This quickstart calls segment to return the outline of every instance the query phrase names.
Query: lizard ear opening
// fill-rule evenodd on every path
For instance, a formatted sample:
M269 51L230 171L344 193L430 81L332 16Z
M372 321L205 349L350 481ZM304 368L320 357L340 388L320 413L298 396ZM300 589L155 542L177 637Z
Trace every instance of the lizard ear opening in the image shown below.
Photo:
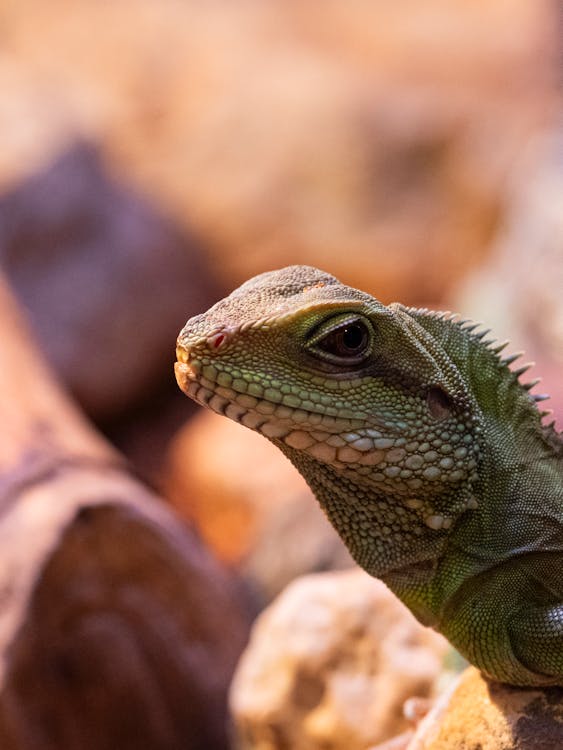
M442 421L452 415L453 407L452 401L449 395L439 386L433 386L428 390L427 399L427 405L430 413L433 418L438 421Z

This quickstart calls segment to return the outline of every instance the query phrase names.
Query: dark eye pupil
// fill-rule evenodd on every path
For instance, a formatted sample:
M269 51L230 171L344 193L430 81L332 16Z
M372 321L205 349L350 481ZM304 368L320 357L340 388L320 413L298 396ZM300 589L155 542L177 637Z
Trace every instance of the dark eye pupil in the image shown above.
M367 342L367 334L364 327L358 324L352 324L345 327L342 331L341 335L343 347L351 352L355 352L363 348Z
M370 341L369 333L365 325L360 322L350 322L332 331L318 343L318 347L323 350L338 357L347 357L352 358L360 356L366 351Z

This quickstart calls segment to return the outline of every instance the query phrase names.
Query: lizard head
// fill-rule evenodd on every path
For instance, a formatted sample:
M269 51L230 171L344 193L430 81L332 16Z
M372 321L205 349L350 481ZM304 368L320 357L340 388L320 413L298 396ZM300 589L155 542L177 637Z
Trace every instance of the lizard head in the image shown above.
M530 462L534 471L554 469L547 460L560 461L561 442L554 432L544 434L534 400L517 378L527 368L511 371L508 366L515 358L499 359L503 345L492 347L472 325L445 314L382 304L370 295L344 285L335 278L314 268L295 266L254 277L203 314L188 320L177 340L176 376L181 389L197 402L266 436L288 456L308 483L355 560L370 573L382 577L424 623L441 624L448 602L464 603L460 588L475 572L482 572L511 551L504 544L518 537L517 554L528 549L528 540L518 536L512 512L527 520L543 508L534 491L524 495L525 510L518 510L517 490L527 467L515 447L518 426L525 425L521 439L535 446ZM543 531L538 537L538 545L544 545Z
M176 378L181 389L199 403L258 432L275 442L306 476L310 484L315 485L315 466L324 466L401 499L404 505L428 518L427 525L448 525L444 512L428 501L471 476L476 464L474 432L477 428L473 405L458 371L441 348L400 305L385 306L369 295L341 284L337 279L312 267L293 266L252 278L205 313L188 320L177 340Z

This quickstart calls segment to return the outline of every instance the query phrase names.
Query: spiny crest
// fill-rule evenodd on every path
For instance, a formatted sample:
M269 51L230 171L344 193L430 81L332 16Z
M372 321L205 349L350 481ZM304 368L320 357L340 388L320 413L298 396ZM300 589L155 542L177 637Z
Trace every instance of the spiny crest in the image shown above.
M492 329L483 329L481 324L470 319L462 318L459 314L448 311L431 311L426 308L405 308L408 313L412 315L421 323L425 321L435 321L441 326L445 323L445 328L433 330L434 335L451 331L462 332L467 341L469 346L478 346L479 350L487 352L495 358L501 375L513 377L514 384L521 389L531 402L539 403L550 398L548 394L530 392L542 379L536 378L527 382L521 382L520 377L526 373L535 363L531 362L526 363L515 369L511 369L511 365L523 356L524 352L520 351L503 358L500 353L510 344L508 340L500 342L494 339L485 339ZM555 420L548 424L542 424L549 442L558 452L563 453L563 431L559 432L555 427ZM553 410L537 410L540 420L551 415Z

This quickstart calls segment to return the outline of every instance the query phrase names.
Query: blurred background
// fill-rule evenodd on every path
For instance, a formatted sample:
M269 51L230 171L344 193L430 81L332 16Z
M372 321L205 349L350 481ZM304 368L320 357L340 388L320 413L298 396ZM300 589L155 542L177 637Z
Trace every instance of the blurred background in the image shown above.
M135 469L167 494L191 519L195 509L183 507L186 486L199 488L191 495L217 497L217 470L204 459L209 441L225 445L224 465L245 466L245 455L234 454L230 425L216 425L211 415L198 415L196 429L190 422L194 407L176 389L172 375L175 336L185 321L251 275L291 263L314 264L386 301L447 308L487 321L499 338L508 337L536 361L557 414L563 411L563 137L561 127L561 8L550 0L317 1L245 0L181 1L3 0L0 10L0 262L31 319L38 342L60 378L94 422L126 453ZM239 535L248 534L248 517L230 500L202 523L224 559L242 555ZM212 502L199 503L206 517Z
M1 0L0 19L0 264L30 317L39 346L67 388L90 417L128 457L134 470L160 490L201 534L216 556L242 573L261 607L298 573L348 565L348 557L308 497L308 490L265 441L211 414L201 414L177 391L172 372L175 337L187 318L204 309L251 275L292 263L314 264L388 302L452 309L481 321L538 363L531 376L544 376L539 391L551 393L556 418L563 414L563 252L562 11L557 0L323 0L49 0Z
M44 354L85 411L126 454L137 471L170 497L191 518L199 506L223 557L239 556L250 527L244 506L249 488L242 487L238 504L231 497L248 439L253 450L270 450L239 428L200 414L191 425L195 408L176 388L172 374L175 337L187 318L202 310L253 274L292 263L315 264L384 301L452 309L481 321L534 360L557 417L563 411L563 133L561 126L562 7L554 0L418 0L382 1L190 0L50 0L3 0L0 10L0 262L27 311ZM274 494L268 468L258 494ZM225 445L220 461L210 459L210 445Z

